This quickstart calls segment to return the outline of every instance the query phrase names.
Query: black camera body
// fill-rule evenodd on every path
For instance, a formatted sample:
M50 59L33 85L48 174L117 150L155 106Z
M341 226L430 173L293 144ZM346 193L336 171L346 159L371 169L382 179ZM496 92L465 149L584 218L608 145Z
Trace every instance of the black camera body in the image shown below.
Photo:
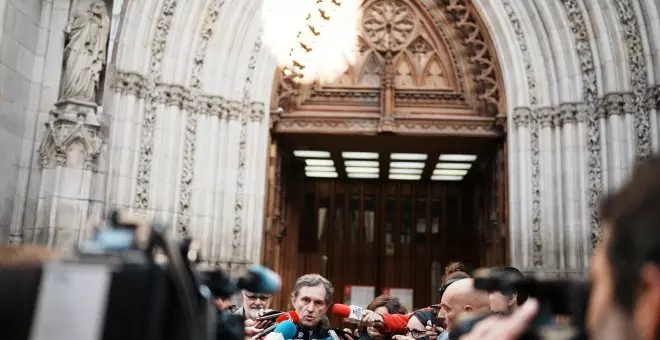
M500 292L504 294L516 292L524 292L527 296L537 299L539 303L539 310L530 327L519 339L529 340L544 339L582 340L588 339L585 328L586 313L590 291L590 284L585 281L578 281L562 279L542 280L528 277L522 278L502 276L493 277L488 275L474 277L474 285L476 289L488 292ZM467 334L479 321L498 313L487 313L471 317L461 322L451 338L458 338L462 335ZM567 317L570 322L565 325L556 323L557 317Z
M77 254L69 259L0 268L0 322L4 339L61 340L183 340L244 339L242 317L218 310L209 291L196 269L190 241L175 242L168 239L158 226L148 221L139 221L114 213L105 229L96 231L93 241L78 249Z

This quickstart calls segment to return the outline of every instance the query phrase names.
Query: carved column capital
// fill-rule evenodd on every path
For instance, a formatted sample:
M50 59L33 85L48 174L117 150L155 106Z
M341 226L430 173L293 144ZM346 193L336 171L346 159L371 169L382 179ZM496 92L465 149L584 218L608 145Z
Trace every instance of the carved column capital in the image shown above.
M531 113L531 109L527 107L519 107L514 109L513 114L513 122L515 127L526 127L529 125L530 121Z

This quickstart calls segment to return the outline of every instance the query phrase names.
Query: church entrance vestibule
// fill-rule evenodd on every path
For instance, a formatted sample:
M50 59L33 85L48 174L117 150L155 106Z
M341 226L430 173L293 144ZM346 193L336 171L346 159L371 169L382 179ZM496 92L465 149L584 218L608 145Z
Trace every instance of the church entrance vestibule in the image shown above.
M388 289L409 289L414 293L408 307L420 307L436 299L443 267L451 261L462 261L472 267L508 264L508 250L505 116L501 114L504 103L498 67L486 33L475 11L469 6L428 5L425 1L393 0L371 0L363 2L354 63L332 83L299 84L294 76L278 71L275 77L271 107L271 136L269 153L262 261L282 274L284 285L291 285L297 276L310 272L320 272L332 281L337 291L335 302L343 302L352 286L370 286L376 296ZM289 302L283 295L275 302L284 306Z

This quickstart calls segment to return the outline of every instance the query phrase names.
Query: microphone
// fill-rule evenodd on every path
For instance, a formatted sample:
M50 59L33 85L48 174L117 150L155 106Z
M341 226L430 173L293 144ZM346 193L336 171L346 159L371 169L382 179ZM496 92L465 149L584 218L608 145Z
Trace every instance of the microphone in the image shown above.
M287 312L274 311L270 311L265 314L255 319L255 321L259 321L270 320L275 319L282 315L286 313Z
M239 279L236 284L238 288L254 293L263 294L275 294L281 289L281 280L278 274L265 267L258 265L252 265L247 269L247 274Z
M251 339L257 339L271 332L275 329L276 329L279 324L284 322L287 321L291 321L294 325L298 323L299 319L299 318L298 314L294 311L290 311L281 315L276 319L276 323L268 327L257 334ZM294 333L295 335L295 330Z
M348 322L355 323L359 323L361 320L361 316L363 309L362 307L351 305L350 306L341 304L334 304L332 307L332 313L343 318L348 320Z
M331 339L334 340L341 340L337 334L334 330L329 330L328 333L329 334Z
M297 329L296 325L290 320L285 320L277 325L272 333L268 334L263 340L282 340L291 339L295 336Z

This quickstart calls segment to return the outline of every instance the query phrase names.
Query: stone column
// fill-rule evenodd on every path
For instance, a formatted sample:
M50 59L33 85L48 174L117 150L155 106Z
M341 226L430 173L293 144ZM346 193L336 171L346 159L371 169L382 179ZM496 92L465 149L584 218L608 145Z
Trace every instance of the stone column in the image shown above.
M36 243L44 243L51 247L65 252L71 250L84 234L90 207L90 194L102 144L101 127L98 118L101 112L98 102L101 92L110 24L108 10L104 1L98 0L87 4L84 8L73 8L70 19L65 30L64 66L60 88L59 99L51 112L39 150L40 161L42 168L35 228L31 242Z

